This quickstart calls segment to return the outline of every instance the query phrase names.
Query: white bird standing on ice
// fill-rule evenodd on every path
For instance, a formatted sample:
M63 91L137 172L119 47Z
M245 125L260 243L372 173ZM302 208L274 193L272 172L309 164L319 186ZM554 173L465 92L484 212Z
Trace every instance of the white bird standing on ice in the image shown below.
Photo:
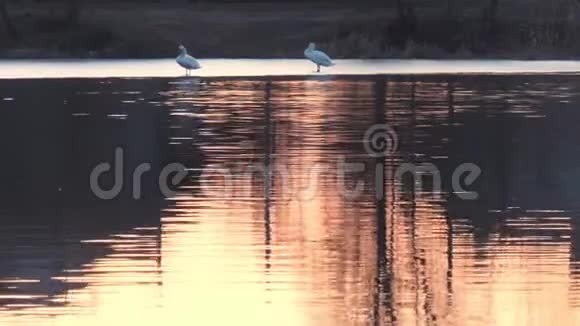
M179 55L176 59L177 64L178 64L186 70L186 76L190 76L190 70L194 70L202 68L201 67L201 66L197 60L191 56L187 54L187 49L182 45L178 46L179 51Z
M320 72L320 66L329 67L334 65L334 64L329 56L325 53L316 49L316 47L315 43L309 43L308 47L305 49L304 54L306 58L307 58L317 65L317 72Z

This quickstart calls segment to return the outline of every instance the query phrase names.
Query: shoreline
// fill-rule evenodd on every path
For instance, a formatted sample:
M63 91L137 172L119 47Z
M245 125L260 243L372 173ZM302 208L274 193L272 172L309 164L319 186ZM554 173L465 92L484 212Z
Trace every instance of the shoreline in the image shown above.
M263 77L308 78L322 79L339 77L343 78L381 75L398 76L429 76L444 75L453 76L462 75L481 76L514 75L541 75L576 76L580 74L580 60L567 61L493 60L410 60L388 59L352 60L338 59L332 68L323 69L321 73L316 73L314 65L305 59L201 59L202 69L193 71L191 79L200 78L259 78ZM173 58L163 59L47 59L38 60L20 59L0 60L0 79L45 79L68 78L172 78L184 76L183 69L177 66Z

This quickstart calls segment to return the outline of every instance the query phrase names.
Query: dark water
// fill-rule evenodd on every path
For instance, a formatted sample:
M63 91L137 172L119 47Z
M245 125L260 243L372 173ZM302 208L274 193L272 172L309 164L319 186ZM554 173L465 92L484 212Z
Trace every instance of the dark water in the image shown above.
M580 318L580 192L580 128L580 76L463 76L399 77L371 76L358 78L182 79L3 80L0 86L0 325L157 325L161 324L216 325L509 325L578 325ZM119 193L110 200L99 199L89 180L96 165L114 162L116 149L123 150ZM363 142L366 130L377 124L390 126L390 148L383 156L373 152ZM482 170L472 185L460 178L459 183L468 193L477 192L479 198L466 201L453 185L455 171L465 162ZM430 171L396 177L402 166L431 167ZM101 176L98 186L106 190L115 185L112 171ZM136 187L134 172L145 162L150 165ZM164 176L165 167L174 162L187 169ZM360 170L341 174L345 164L359 163ZM183 181L175 174L188 172Z

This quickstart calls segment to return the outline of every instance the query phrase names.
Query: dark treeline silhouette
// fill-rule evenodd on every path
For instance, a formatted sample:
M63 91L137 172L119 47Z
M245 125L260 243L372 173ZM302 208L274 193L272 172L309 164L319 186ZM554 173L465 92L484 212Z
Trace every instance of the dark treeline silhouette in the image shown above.
M568 58L580 55L580 48L576 42L579 26L576 18L580 3L568 0L541 1L507 0L458 1L376 0L348 1L310 0L293 1L233 0L64 0L28 1L0 0L0 56L10 55L12 49L30 49L33 54L64 56L164 57L174 54L176 43L185 43L198 50L202 56L237 57L244 56L293 57L302 55L300 49L308 41L315 41L332 53L334 57L361 57L462 58L494 56L524 58ZM200 40L197 36L200 29L212 36L212 40Z

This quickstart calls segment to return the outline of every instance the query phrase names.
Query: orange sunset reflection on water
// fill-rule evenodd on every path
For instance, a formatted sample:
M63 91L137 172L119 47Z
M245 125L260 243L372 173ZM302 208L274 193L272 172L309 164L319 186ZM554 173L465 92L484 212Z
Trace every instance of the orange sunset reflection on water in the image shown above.
M576 211L562 204L566 185L558 184L558 196L542 198L534 188L535 172L517 168L521 162L550 176L570 151L554 147L549 156L538 155L532 147L537 126L563 120L549 111L557 99L577 96L574 86L564 87L555 81L479 80L472 78L391 78L377 76L361 78L263 79L183 79L150 85L150 81L116 81L135 88L148 88L137 95L156 93L149 102L142 100L143 110L160 110L167 123L167 136L159 146L166 146L173 160L188 164L191 178L158 208L159 222L148 225L134 225L96 234L75 226L45 232L38 225L10 226L1 230L1 253L10 271L0 275L0 325L94 325L113 324L150 325L171 324L204 325L531 325L577 325L580 321L580 270ZM452 167L468 159L482 166L484 182L476 184L480 199L464 202L452 193L449 182ZM397 131L399 148L385 157L370 157L361 142L367 128L378 122L387 123ZM407 179L392 178L398 166L406 162L436 164L444 185L440 195ZM344 182L337 177L341 161L363 163L366 171L346 173ZM488 151L507 131L514 140L502 151ZM364 181L364 189L355 199L344 195L344 187L352 188ZM271 185L265 181L262 166L273 166ZM385 178L375 178L375 165L382 166ZM135 119L133 114L145 121L140 111L129 111L127 120Z

